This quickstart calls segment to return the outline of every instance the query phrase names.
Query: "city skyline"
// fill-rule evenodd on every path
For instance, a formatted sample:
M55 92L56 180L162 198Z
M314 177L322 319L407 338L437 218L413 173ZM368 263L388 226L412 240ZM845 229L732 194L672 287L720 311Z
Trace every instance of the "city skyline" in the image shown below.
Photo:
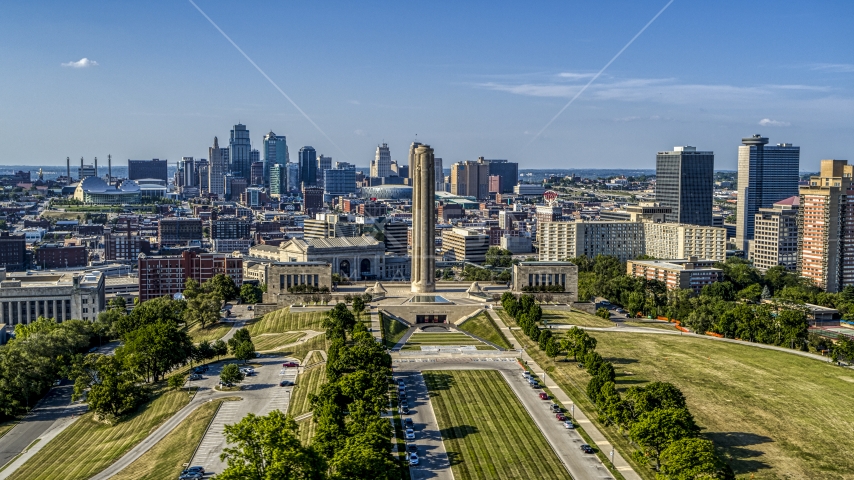
M165 158L200 157L215 136L227 138L227 128L241 122L254 132L252 143L260 146L263 133L272 130L287 137L295 148L312 144L321 153L361 166L368 165L378 143L388 143L393 160L404 161L411 142L429 142L448 164L479 157L511 159L525 168L582 167L593 161L605 168L654 168L656 152L679 144L715 151L717 169L736 169L739 138L758 134L801 146L801 170L808 170L822 158L851 158L846 140L852 126L854 53L844 47L854 40L846 22L854 6L836 3L754 2L749 8L763 19L745 14L742 3L703 5L674 2L537 140L530 140L667 2L613 2L590 5L545 4L521 10L504 3L493 6L436 4L419 14L436 29L429 39L411 36L408 7L362 8L340 4L313 6L254 3L246 7L267 15L232 16L225 2L196 3L335 142L334 146L263 78L190 3L167 2L152 10L140 5L9 5L0 21L0 51L11 67L0 80L0 97L5 113L0 120L0 138L8 147L6 164L63 164L65 157ZM364 23L383 24L383 34L364 33ZM216 64L229 65L212 78L203 74ZM327 35L309 35L316 25L322 25ZM290 19L286 28L271 28L284 17ZM511 34L536 29L537 35Z

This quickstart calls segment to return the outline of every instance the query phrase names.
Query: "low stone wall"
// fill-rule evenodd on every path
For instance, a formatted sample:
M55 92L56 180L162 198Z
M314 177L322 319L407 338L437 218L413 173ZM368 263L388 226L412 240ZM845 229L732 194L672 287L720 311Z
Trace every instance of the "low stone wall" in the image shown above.
M596 311L596 304L592 302L575 302L571 304L572 308L582 311L586 313L593 314L595 315Z

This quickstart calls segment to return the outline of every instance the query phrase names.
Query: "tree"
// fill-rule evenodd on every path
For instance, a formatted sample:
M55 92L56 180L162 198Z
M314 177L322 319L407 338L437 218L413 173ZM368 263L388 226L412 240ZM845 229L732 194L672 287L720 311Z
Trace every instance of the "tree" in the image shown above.
M657 480L692 480L697 479L720 480L735 480L735 476L732 470L716 453L713 442L704 439L694 438L684 438L673 442L660 453L660 471L656 476Z
M228 341L228 347L234 357L245 362L250 359L255 358L255 348L249 332L246 328L240 328Z
M156 382L168 371L174 367L184 363L191 353L192 343L186 331L169 322L158 322L151 324L144 325L124 335L125 344L116 351L116 355L125 360L138 375L147 381Z
M365 304L364 300L360 297L356 297L355 299L354 297L352 304L352 308L353 312L357 315L361 315L365 308Z
M227 384L231 384L239 382L243 380L244 376L237 365L232 363L227 365L222 368L220 375L220 379L222 383Z
M337 303L335 307L327 312L324 317L321 325L326 331L326 335L328 339L342 338L346 338L346 332L351 331L356 322L356 320L352 312L348 309L344 303ZM354 305L359 297L355 297L353 301Z
M99 416L112 422L133 410L145 400L147 391L137 384L137 378L124 364L117 355L88 354L76 369L76 376L73 399L80 399L87 389L88 393L86 398L89 408Z
M184 321L188 324L198 323L202 329L208 325L213 324L219 321L221 317L222 298L216 293L208 293L206 294L200 294L196 295L187 301L187 307L184 311L183 317Z
M364 479L387 480L395 480L401 478L397 465L392 459L389 451L370 447L371 435L358 435L346 439L344 446L336 452L330 463L331 477L337 480L360 480Z
M684 408L667 408L665 409L657 409L644 413L634 421L629 430L629 436L633 442L640 446L641 450L634 452L633 456L639 463L650 462L654 465L655 470L659 470L661 452L672 443L678 440L696 435L699 431L689 411Z
M212 344L212 348L213 354L217 359L217 360L228 353L228 348L226 343L222 339L218 339Z
M186 300L191 300L195 298L199 295L203 293L200 283L193 279L187 279L185 283L183 295Z
M601 307L596 310L596 316L599 316L600 318L607 319L605 320L610 319L610 312L607 308Z
M240 290L240 296L243 303L250 304L254 304L262 302L262 295L263 293L261 289L255 285L250 283L244 283Z
M235 424L224 426L224 434L229 447L225 448L221 457L228 465L216 478L223 480L274 480L278 479L319 480L325 477L326 466L324 460L313 449L302 445L297 435L298 427L295 421L278 410L273 410L268 416L257 416L251 413Z
M549 357L554 361L555 357L560 354L561 350L561 346L559 342L558 342L553 338L549 338L548 342L546 345L545 354Z
M675 385L665 382L652 382L642 386L634 386L629 388L626 392L625 397L635 418L645 413L658 409L687 409L687 404L683 393Z
M233 280L230 276L223 274L217 274L205 283L204 287L209 291L218 293L221 298L225 301L229 301L238 297L239 292Z
M173 375L168 378L168 385L172 390L176 390L180 389L184 385L185 381L184 375Z
M113 298L108 302L108 309L118 309L122 311L126 311L126 300L122 296L117 296Z

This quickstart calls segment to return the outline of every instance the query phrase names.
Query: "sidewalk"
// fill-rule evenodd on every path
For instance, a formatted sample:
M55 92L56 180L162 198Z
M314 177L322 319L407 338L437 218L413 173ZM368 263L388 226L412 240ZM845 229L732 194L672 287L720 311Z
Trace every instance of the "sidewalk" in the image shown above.
M588 418L581 409L577 407L567 394L563 391L527 353L519 344L510 330L493 309L486 310L514 347L521 352L521 357L532 371L542 375L545 387L549 389L557 400L572 411L576 420L599 449L609 457L613 448L613 464L626 480L641 480L641 478L626 461L619 452L614 449L612 445L601 432Z

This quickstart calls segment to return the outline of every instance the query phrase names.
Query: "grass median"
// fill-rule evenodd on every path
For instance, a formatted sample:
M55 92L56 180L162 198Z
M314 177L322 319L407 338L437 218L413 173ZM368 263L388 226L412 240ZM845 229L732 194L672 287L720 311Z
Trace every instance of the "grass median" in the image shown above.
M425 380L455 480L503 479L565 479L570 476L528 413L499 372L490 370L473 370L469 371L431 371L422 373Z
M395 346L409 329L406 325L380 312L380 317L384 344L386 348L391 348Z
M259 319L251 322L247 327L251 335L254 336L264 333L282 333L300 330L311 330L322 331L321 323L326 313L325 311L316 311L295 313L291 313L289 308L285 308L268 313Z
M318 392L320 388L326 381L326 370L324 365L320 365L306 370L298 377L297 385L293 388L289 404L288 414L295 417L308 413L311 409L309 399L310 395Z
M185 390L163 391L125 420L114 426L95 421L91 412L86 414L67 428L45 446L8 478L15 480L31 479L35 480L62 479L66 480L87 479L101 471L114 462L146 437L160 425L188 403L189 397Z

